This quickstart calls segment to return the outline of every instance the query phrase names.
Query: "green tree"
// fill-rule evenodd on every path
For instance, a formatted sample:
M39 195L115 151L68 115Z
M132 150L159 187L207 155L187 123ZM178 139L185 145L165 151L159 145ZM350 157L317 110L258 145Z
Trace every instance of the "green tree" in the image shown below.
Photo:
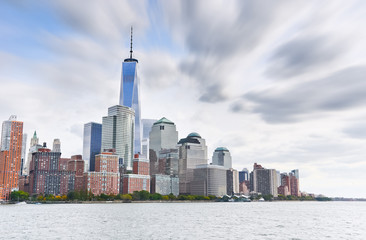
M164 195L163 197L162 195L162 200L166 200L164 201L170 200L169 195Z
M170 193L168 196L170 200L176 200L177 198L174 194Z
M158 193L153 193L155 194L150 194L149 199L152 200L160 200L164 197L162 195Z
M24 201L29 200L29 193L22 191L13 191L12 193L11 191L10 197L11 201Z

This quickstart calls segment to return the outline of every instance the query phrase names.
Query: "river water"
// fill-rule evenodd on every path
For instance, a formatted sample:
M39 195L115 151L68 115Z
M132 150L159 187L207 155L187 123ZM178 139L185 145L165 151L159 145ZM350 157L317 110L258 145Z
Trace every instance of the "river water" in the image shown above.
M366 239L366 202L262 202L240 203L210 203L160 203L82 204L0 205L0 239L361 239Z

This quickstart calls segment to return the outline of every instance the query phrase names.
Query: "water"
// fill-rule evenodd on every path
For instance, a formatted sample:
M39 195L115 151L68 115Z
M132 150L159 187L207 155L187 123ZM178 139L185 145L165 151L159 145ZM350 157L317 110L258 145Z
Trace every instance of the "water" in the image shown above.
M254 202L252 203L142 203L120 204L84 204L0 205L0 239L7 239L366 239L366 202Z

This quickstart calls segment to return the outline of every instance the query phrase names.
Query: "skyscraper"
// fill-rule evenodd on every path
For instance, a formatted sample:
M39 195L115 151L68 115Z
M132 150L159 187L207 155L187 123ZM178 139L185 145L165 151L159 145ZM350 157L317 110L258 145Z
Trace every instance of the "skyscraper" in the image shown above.
M60 139L54 139L53 143L53 147L52 151L55 152L61 152L61 144Z
M31 159L32 159L32 154L33 152L37 152L40 147L42 147L42 145L39 145L39 139L38 139L36 131L35 131L32 138L31 139L30 146L27 159L25 163L24 164L23 174L25 175L29 175L29 171Z
M120 96L119 105L126 106L132 108L135 112L135 122L134 127L135 125L134 136L134 153L142 153L141 142L142 138L141 123L141 116L140 93L140 87L139 78L137 74L137 66L138 60L132 57L133 50L132 49L132 26L131 28L131 40L130 53L130 57L125 59L122 65L122 75L120 91Z
M232 159L229 150L225 147L220 147L216 148L213 154L212 160L212 164L215 165L223 166L228 169L232 168Z
M144 158L149 158L149 136L151 129L153 125L157 120L155 119L143 119L141 120L142 124L142 141L141 146L142 144L141 156L146 157Z
M1 145L0 160L0 200L4 200L9 199L10 192L14 189L18 189L18 181L20 173L21 167L22 144L23 144L22 137L23 139L23 122L17 121L16 116L12 115L8 121L4 121L2 125Z
M84 172L91 171L95 171L95 156L101 152L102 129L102 124L97 123L93 122L89 122L89 123L84 124L83 143L83 158L85 162L85 167Z
M101 148L102 152L109 149L114 149L116 154L119 156L119 164L123 163L123 164L127 170L132 170L132 161L134 154L133 154L135 114L133 109L128 107L119 105L116 105L108 108L108 116L103 117L102 130L102 146Z
M274 169L267 169L263 168L255 167L252 173L252 179L253 191L261 194L264 195L270 194L277 198L278 195L277 174L277 171Z
M207 156L207 148L205 140L197 133L194 132L189 134L186 138L181 139L178 143L179 147L179 188L180 194L191 194L191 186L193 179L193 174L194 170L198 165L207 164L208 161Z
M24 173L24 169L26 162L26 148L27 134L25 133L24 132L22 142L22 146L21 163L21 172L20 170L21 175L24 175L25 171Z

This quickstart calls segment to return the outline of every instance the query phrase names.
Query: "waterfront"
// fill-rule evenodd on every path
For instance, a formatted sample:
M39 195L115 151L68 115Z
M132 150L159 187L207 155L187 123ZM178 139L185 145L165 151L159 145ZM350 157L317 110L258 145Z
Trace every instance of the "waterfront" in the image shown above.
M0 225L0 235L4 239L220 239L238 238L253 239L366 239L366 202L283 202L219 203L209 202L211 203L141 203L119 204L54 204L0 205L1 220Z

